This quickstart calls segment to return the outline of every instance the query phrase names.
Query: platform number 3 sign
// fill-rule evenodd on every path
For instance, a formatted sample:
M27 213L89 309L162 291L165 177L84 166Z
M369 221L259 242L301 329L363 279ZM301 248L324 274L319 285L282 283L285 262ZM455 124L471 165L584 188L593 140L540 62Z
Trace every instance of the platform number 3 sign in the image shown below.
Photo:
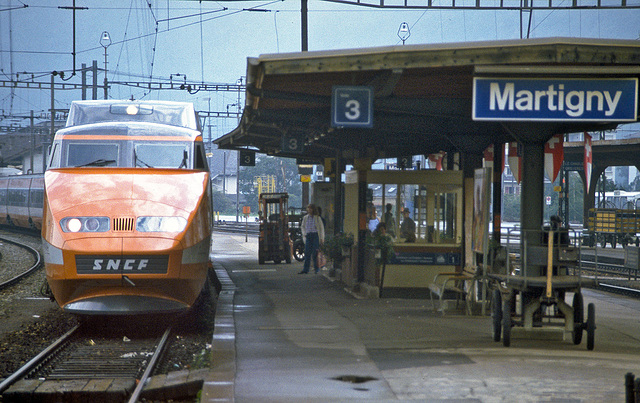
M239 155L240 162L239 166L255 166L255 151L240 150Z
M336 127L354 127L369 128L373 127L373 88L364 86L334 86L332 92L331 126Z

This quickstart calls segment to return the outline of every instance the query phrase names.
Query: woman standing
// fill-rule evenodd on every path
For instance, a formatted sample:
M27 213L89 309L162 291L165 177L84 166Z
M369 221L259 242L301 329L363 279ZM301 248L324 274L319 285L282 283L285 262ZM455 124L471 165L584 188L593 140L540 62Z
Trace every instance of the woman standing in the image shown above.
M307 215L304 216L301 225L301 229L305 245L303 270L298 274L305 274L309 272L311 261L312 259L316 275L319 271L319 269L316 257L319 248L324 242L324 226L322 220L319 215L317 207L313 204L309 204L307 208Z

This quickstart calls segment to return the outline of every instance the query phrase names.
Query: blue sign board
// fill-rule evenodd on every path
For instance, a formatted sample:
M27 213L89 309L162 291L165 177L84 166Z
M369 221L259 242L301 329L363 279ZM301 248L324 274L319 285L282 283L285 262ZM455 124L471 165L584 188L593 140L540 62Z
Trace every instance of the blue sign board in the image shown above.
M568 171L573 171L584 172L584 162L582 161L568 161L564 160L563 163L564 169Z
M524 121L636 121L638 105L638 78L599 79L581 78L486 78L475 77L473 88L473 120L507 121L511 120Z
M331 115L331 123L332 127L354 127L369 128L373 127L373 88L364 86L334 86L332 92Z
M445 252L441 253L437 252L399 252L392 255L389 260L389 264L404 265L440 265L459 266L461 261L461 255L458 253Z

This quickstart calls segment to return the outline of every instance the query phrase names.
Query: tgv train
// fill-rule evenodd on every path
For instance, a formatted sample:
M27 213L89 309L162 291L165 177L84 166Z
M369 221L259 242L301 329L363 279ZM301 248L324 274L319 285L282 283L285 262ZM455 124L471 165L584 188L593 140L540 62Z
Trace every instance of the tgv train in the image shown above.
M0 177L0 225L16 226L36 230L41 230L44 192L44 185L43 174L37 175L20 175L4 176Z
M193 305L207 281L212 219L209 175L199 121L191 103L116 101L104 101L78 101L71 104L66 126L56 133L49 156L48 168L44 175L44 198L40 224L33 218L35 228L41 224L46 277L55 300L65 311L82 315L118 315L185 311ZM19 220L11 214L7 214L11 220Z

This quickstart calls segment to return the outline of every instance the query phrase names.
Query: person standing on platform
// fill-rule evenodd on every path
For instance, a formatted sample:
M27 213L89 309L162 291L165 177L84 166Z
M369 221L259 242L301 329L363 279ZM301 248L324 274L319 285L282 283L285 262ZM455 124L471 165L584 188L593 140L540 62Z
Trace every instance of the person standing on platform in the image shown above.
M404 238L406 242L411 243L416 242L416 234L415 236L416 225L414 221L410 217L410 211L408 208L404 208L403 213L404 218L400 230L401 234L401 238Z
M387 203L386 206L386 211L383 216L383 221L386 225L386 233L392 237L395 237L396 222L392 210L393 207L391 203Z
M319 269L316 256L320 246L324 243L324 239L325 235L324 230L324 225L322 220L318 213L317 207L313 204L309 204L307 208L307 214L302 218L301 228L303 239L305 245L303 270L298 273L301 274L307 274L310 269L311 261L313 261L314 268L316 275L319 271Z

